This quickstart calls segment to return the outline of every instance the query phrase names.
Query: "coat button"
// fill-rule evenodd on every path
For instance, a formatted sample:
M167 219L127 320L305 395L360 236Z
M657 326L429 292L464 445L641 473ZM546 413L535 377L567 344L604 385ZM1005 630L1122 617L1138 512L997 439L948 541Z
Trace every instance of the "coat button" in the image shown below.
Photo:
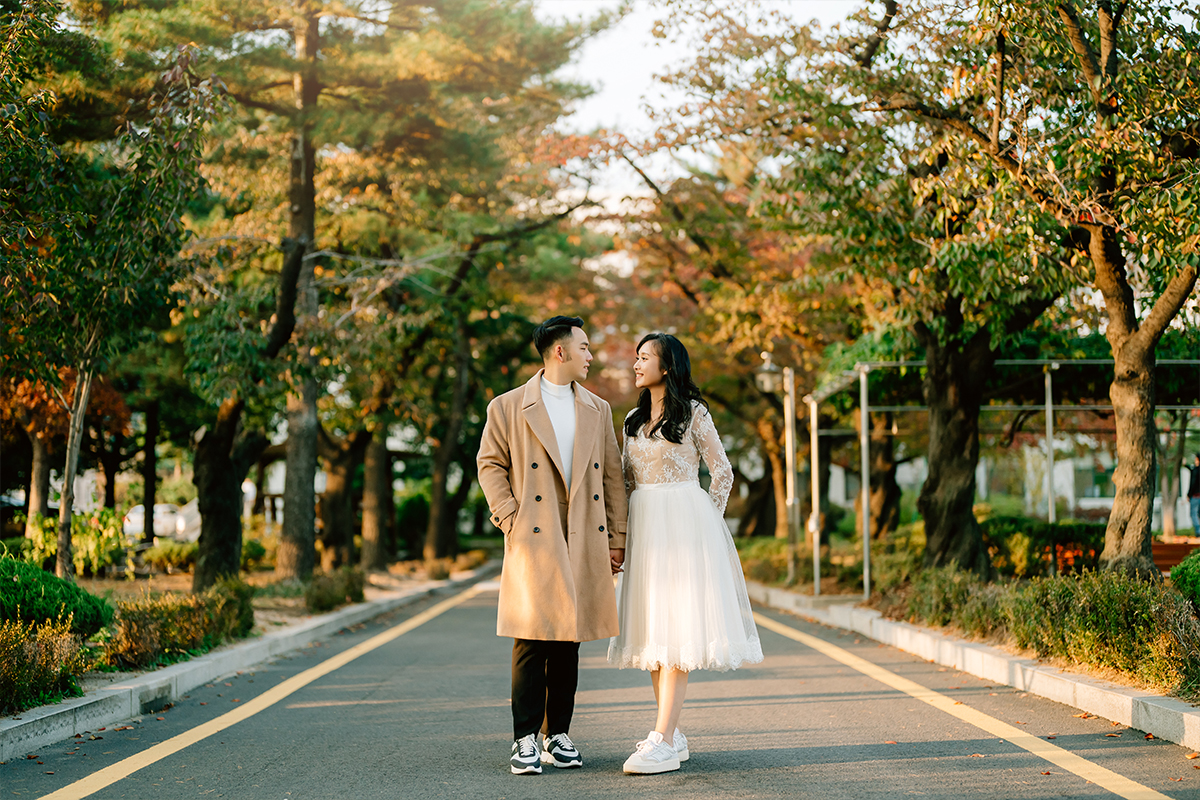
M542 500L542 496L541 495L537 495L536 497L535 495L535 501L539 502Z
M538 468L538 464L535 462L531 465L533 469L537 469Z
M533 530L534 533L539 533L540 531L540 527L534 527Z
M605 530L604 526L599 526L599 531L602 532Z
M594 462L594 468L597 469L598 469L600 465L599 464L597 461L595 464Z
M598 501L600 498L601 497L597 494L595 494L593 498L593 499Z

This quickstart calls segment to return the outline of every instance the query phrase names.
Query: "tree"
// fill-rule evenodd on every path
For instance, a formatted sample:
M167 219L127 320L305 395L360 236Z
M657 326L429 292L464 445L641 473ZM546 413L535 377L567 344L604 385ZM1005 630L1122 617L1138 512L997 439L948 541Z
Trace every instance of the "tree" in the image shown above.
M189 56L185 50L174 67L159 79L145 128L127 128L106 150L70 157L52 146L53 118L44 110L15 117L0 156L7 169L16 166L39 191L25 194L11 184L4 188L0 258L4 262L0 306L19 346L8 364L46 382L70 417L59 515L58 575L71 577L71 523L75 476L90 393L97 374L114 355L127 348L149 312L164 307L178 264L175 257L186 234L179 218L196 182L202 127L217 95L211 83L195 80L188 70ZM26 105L21 89L28 77L9 66L22 60L0 59L0 102L11 108ZM27 47L31 28L26 19L6 25L5 52ZM61 390L57 369L73 367L77 383L69 396ZM40 30L54 32L48 18ZM48 95L36 101L46 107Z
M1036 210L1053 224L1014 228L1033 248L1048 240L1062 240L1087 269L1086 280L1105 305L1105 333L1115 362L1109 396L1116 410L1117 449L1116 494L1101 561L1104 568L1157 578L1149 547L1156 466L1154 365L1156 346L1194 290L1200 258L1200 218L1194 213L1200 194L1200 74L1200 11L1189 3L1062 2L1011 3L983 1L956 10L953 19L935 4L914 3L892 19L905 36L888 39L909 69L882 81L871 95L880 111L895 112L944 138L955 159L989 165L1007 217ZM956 192L964 190L962 182L947 180ZM937 80L914 79L931 73Z

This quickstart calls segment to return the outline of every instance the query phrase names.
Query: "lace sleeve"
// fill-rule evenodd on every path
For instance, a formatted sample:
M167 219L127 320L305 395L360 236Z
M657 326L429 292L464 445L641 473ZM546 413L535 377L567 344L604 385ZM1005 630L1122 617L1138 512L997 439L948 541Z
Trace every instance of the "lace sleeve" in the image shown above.
M629 446L629 440L628 436L625 432L624 426L622 426L622 468L626 497L628 498L636 487L636 483L634 469L628 450ZM626 420L633 413L632 409L626 416Z
M711 476L709 493L719 512L723 515L734 483L733 470L710 414L702 407L698 406L694 412L693 423L691 427L693 440L701 457L708 468Z

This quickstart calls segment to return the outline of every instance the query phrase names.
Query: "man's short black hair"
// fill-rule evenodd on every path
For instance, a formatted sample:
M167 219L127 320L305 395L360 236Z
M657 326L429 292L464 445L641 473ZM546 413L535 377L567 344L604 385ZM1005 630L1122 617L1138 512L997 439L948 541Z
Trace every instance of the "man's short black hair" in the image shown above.
M569 317L560 315L549 318L536 327L533 334L533 342L540 356L545 360L547 353L560 341L573 335L572 328L583 328L585 322L579 317Z

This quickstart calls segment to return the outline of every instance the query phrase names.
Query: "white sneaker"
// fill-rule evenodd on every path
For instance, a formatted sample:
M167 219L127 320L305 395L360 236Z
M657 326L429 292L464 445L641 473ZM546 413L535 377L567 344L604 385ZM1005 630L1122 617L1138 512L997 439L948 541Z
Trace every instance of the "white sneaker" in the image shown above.
M673 745L678 754L678 759L681 763L686 761L691 757L688 748L688 742L686 738L676 726L674 731L673 740Z
M510 766L512 774L540 774L542 770L540 743L537 734L530 734L514 741L510 761Z
M544 739L541 755L541 763L551 765L557 768L570 768L581 767L583 763L581 756L576 747L566 733L561 733Z
M634 752L625 762L623 767L624 773L639 774L656 774L680 769L680 760L674 747L666 742L661 734L656 731L651 731L645 740L639 741Z

